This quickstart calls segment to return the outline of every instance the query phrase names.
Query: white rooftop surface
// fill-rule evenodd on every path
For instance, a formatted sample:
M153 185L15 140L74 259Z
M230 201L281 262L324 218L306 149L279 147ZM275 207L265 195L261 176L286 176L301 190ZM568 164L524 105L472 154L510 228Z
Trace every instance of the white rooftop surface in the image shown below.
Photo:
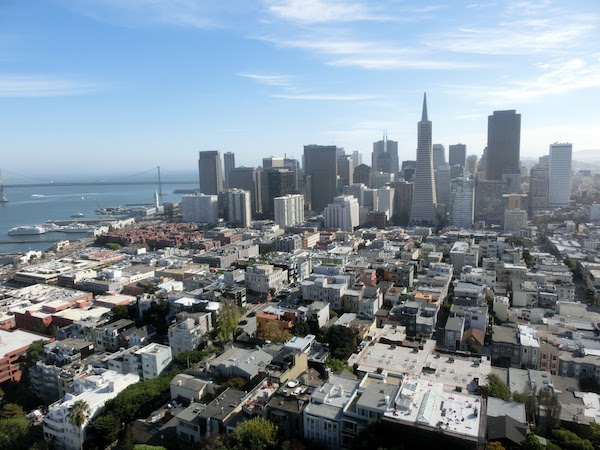
M12 353L24 347L31 345L34 341L41 340L49 340L49 338L36 334L28 332L22 330L18 330L11 332L0 329L0 356L4 357L8 354Z
M587 392L576 392L575 396L580 398L583 400L585 408L585 416L593 419L596 423L600 423L600 395L595 393Z
M99 318L106 314L111 312L111 309L107 307L97 306L98 307L86 308L85 309L79 308L72 308L57 312L53 314L54 317L58 317L70 320L77 321L92 318Z
M384 415L388 418L409 424L415 424L440 429L446 432L473 438L478 438L481 416L481 405L479 397L452 392L445 392L441 383L430 382L413 378L406 378L398 394L392 403L390 408Z
M182 297L172 302L178 305L185 306L191 306L196 305L200 303L200 301L196 299L188 297Z
M519 328L519 340L522 346L533 347L540 347L540 345L536 335L537 333L535 329L526 326L520 325Z
M37 302L45 302L59 300L66 300L83 295L88 293L70 289L42 284L34 285L15 290L9 294L13 297L23 299L28 299Z
M119 304L125 301L132 303L136 300L136 297L134 296L120 294L112 295L97 296L94 301L113 304Z
M284 347L293 349L301 351L307 346L311 345L316 338L316 336L312 334L307 334L305 337L295 336L289 341L284 344Z
M383 373L400 374L407 374L436 382L443 383L446 390L450 391L457 387L465 389L472 383L474 378L479 378L481 383L491 371L491 364L489 359L472 359L464 359L432 352L435 346L435 341L428 340L425 344L424 349L416 351L411 348L377 343L365 346L359 355L353 353L348 362L351 367L356 363L358 372L376 373L379 368L383 369Z

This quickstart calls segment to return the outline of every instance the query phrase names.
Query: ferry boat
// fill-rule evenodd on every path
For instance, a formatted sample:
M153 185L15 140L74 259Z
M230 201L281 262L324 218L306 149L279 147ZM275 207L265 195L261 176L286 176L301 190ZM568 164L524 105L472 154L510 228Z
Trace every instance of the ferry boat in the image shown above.
M51 230L43 226L39 225L33 226L20 226L12 228L8 231L8 235L14 236L17 235L40 235L46 233Z
M75 222L66 226L61 227L55 231L58 231L66 233L87 233L96 229L96 227L92 225L84 224Z
M76 213L71 215L71 218L81 218L85 217L85 214L81 213L82 212L78 212Z

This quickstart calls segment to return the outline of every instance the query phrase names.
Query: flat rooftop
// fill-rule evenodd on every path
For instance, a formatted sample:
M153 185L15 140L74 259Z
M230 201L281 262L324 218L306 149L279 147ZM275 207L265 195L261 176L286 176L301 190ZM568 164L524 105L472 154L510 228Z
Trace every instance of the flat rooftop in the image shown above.
M45 340L49 341L50 337L45 337L41 335L32 333L22 330L16 330L11 332L0 329L0 356L4 357L32 344L34 341L41 340Z

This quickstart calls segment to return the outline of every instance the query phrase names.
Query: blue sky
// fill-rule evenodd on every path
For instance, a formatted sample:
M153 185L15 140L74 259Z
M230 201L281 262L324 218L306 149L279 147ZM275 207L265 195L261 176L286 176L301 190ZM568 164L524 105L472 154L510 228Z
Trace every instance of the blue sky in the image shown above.
M398 140L401 159L415 159L416 129L424 90L428 95L428 107L435 143L466 143L469 153L480 155L486 143L487 116L496 109L515 109L522 114L522 157L534 157L547 153L549 143L571 141L575 150L600 149L600 4L596 1L476 1L356 0L40 0L33 2L9 0L0 3L0 120L2 124L0 168L19 173L120 171L132 174L160 164L165 172L195 168L198 150L235 151L238 165L259 165L263 156L286 154L300 158L304 144L337 144L349 151L360 150L369 162L372 145L386 129L390 139Z

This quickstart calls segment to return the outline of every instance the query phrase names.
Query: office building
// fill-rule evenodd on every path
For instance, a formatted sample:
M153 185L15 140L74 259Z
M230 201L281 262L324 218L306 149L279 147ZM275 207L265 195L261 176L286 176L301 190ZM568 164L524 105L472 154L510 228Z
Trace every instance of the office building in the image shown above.
M417 165L414 180L414 186L410 221L409 226L437 226L437 203L432 156L432 123L428 119L426 96L424 93L422 114L422 118L418 125L418 134Z
M390 220L393 214L394 202L394 189L389 186L383 186L377 190L378 206L377 210L386 214L386 220Z
M44 439L54 447L66 450L80 450L87 437L87 429L93 418L100 414L106 402L114 398L127 387L138 382L141 378L135 374L122 375L107 369L99 374L94 374L82 379L76 379L75 393L65 396L64 401L51 404L44 418L43 427ZM72 424L68 418L74 404L79 401L84 401L90 410L82 425L78 427Z
M286 168L271 168L262 171L262 206L263 214L270 218L273 218L274 210L274 198L296 193L295 187L296 183L295 173Z
M238 189L229 189L227 192L227 197L228 219L232 225L244 228L250 227L251 223L251 195L249 191Z
M235 168L235 154L232 152L226 152L223 157L224 161L224 174L225 188L228 189L232 186L229 185L229 175L231 171L231 170Z
M207 195L217 195L223 191L223 185L221 161L219 151L200 151L198 163L199 167L199 180L200 192Z
M289 226L295 226L304 223L304 196L299 194L295 194L293 195L288 195L274 198L274 219L276 224L283 228Z
M445 149L444 145L440 144L433 144L432 148L433 160L434 171L438 169L441 166L446 164Z
M464 177L452 180L451 195L449 217L449 223L451 226L469 229L473 227L474 219L474 204L475 196L474 185L475 183L473 179Z
M465 168L466 164L466 154L467 152L466 145L462 144L449 145L449 165L452 166L458 165Z
M362 157L362 153L360 151L356 150L352 152L353 166L356 167L357 167L363 163Z
M383 139L373 144L372 161L372 171L375 172L394 173L394 174L399 172L398 145L397 141L388 140L387 133L384 133Z
M345 231L353 231L359 224L359 204L357 199L352 196L339 196L334 198L333 202L325 207L324 212L326 228L339 229Z
M368 187L370 187L371 168L365 164L361 164L356 167L355 166L353 179L354 183L359 183L363 184Z
M332 202L337 193L337 187L338 169L337 165L338 159L338 151L335 145L326 146L316 145L308 145L304 147L304 167L305 177L309 180L310 198L311 209L317 212L321 212L328 204Z
M486 175L486 180L502 180L502 175L507 172L515 171L519 171L520 167L520 145L521 123L521 115L517 114L515 110L509 110L505 111L494 111L492 115L488 116L487 162Z
M438 167L438 168L435 172L435 178L436 196L438 204L449 205L450 197L451 172L451 168L446 164L443 165Z
M412 203L413 187L413 183L402 180L399 180L390 185L394 188L394 209L392 218L394 225L399 225L406 226L409 221L411 207Z
M229 180L230 188L237 188L249 191L251 196L251 207L254 214L262 212L262 187L261 178L262 172L252 167L238 167L230 170Z
M473 176L477 174L478 168L478 159L477 155L472 154L467 157L466 162L466 175L469 176L469 175Z
M528 216L527 211L520 209L513 209L504 211L504 232L517 232L523 228L527 227L528 220Z
M549 162L549 187L548 202L550 207L562 207L569 206L570 199L571 179L572 153L572 144L566 143L556 143L550 145Z
M353 182L354 169L353 160L351 156L346 155L342 155L338 157L338 173L339 177L338 182L338 191L341 192L344 186L350 186Z
M506 184L499 180L477 180L475 187L475 222L483 221L495 224L501 224L503 220L504 206L504 202L503 195L506 194Z
M218 195L213 195L197 194L195 195L184 195L182 198L182 211L183 221L188 222L203 223L213 225L218 223Z
M548 208L549 182L549 169L547 165L541 164L536 164L530 171L530 184L529 197L530 207L532 211L544 210Z

